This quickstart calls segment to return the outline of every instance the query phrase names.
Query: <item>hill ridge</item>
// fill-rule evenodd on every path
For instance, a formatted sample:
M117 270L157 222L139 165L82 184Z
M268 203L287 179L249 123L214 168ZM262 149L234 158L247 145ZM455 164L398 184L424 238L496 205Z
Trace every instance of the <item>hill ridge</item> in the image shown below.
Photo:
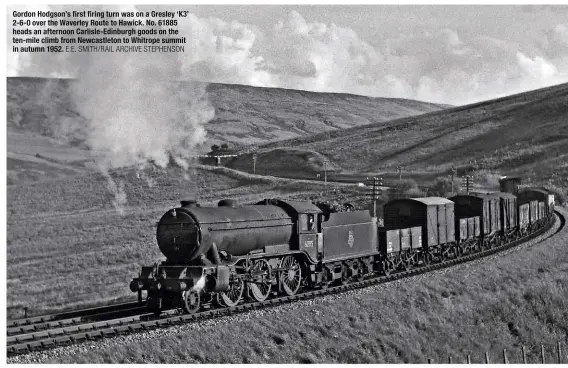
M204 85L215 111L215 116L205 127L208 132L209 144L225 142L236 145L261 144L267 142L341 129L439 110L449 106L406 99L373 97L342 93L321 93L309 91L268 87L258 87L235 84L192 82L173 82ZM8 128L29 130L51 137L57 137L57 132L53 125L63 118L84 124L82 115L74 108L74 103L69 91L70 86L80 80L71 78L7 77ZM78 133L77 144L85 137Z
M259 145L258 152L264 152L276 149L291 148L319 154L346 172L394 172L398 166L404 167L405 175L436 176L449 174L452 167L480 171L488 171L525 176L534 181L550 180L551 184L568 187L568 182L563 183L561 178L568 178L568 83L566 83L496 99L393 120L384 123L367 125Z

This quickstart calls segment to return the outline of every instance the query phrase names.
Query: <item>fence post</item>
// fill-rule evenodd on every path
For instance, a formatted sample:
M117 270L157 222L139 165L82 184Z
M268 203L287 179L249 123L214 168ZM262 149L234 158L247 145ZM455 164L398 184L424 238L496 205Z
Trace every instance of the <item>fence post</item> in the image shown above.
M467 364L471 364L471 358L470 354L467 354Z
M544 346L545 345L541 344L541 360L542 364L545 364L545 353Z
M485 352L485 363L488 364L489 364L489 357L488 352Z
M562 342L557 342L557 352L558 364L561 364L562 362L561 344L561 343Z
M506 349L503 349L503 362L504 364L508 364L509 363L508 360Z
M523 364L527 364L527 361L526 350L524 346L521 347L522 352Z

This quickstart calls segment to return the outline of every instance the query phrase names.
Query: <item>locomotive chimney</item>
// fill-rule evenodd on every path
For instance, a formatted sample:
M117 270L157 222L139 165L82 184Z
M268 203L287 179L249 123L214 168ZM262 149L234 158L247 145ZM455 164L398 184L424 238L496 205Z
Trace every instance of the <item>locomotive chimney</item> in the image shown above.
M238 204L236 200L230 199L223 199L218 202L218 207L226 207L237 208L238 206Z
M191 208L200 207L196 200L183 200L179 203L181 203L181 207L187 208Z

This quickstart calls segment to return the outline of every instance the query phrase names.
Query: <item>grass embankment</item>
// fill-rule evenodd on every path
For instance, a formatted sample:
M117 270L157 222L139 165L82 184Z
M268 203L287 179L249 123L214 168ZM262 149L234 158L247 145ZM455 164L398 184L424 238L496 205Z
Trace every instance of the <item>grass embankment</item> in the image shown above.
M507 347L510 362L521 362L520 345L529 348L528 361L538 363L541 342L551 348L557 341L568 342L568 228L561 235L529 248L520 249L503 256L484 261L480 264L460 266L447 272L411 279L393 288L384 288L339 299L325 301L278 313L269 313L252 319L215 324L196 331L190 330L182 334L110 347L92 347L83 354L60 358L52 362L112 363L267 363L321 362L340 363L425 363L429 357L436 362L445 362L450 354L456 362L463 362L467 354L471 353L473 362L483 363L483 352L488 351L493 362L500 361L502 349ZM552 361L555 355L548 349L547 361Z
M196 199L205 205L215 205L221 198L233 198L242 203L252 203L264 198L292 196L296 198L318 197L323 193L335 196L334 184L325 188L321 183L255 176L224 168L199 167L186 172L180 169L147 170L139 178L134 170L125 170L111 173L119 188L121 181L127 199L122 216L111 205L113 198L104 175L95 173L8 187L7 258L7 298L8 318L22 317L24 307L28 307L31 314L96 304L121 298L134 296L128 288L129 280L138 273L142 265L150 265L163 258L155 242L155 223L166 210L177 205L181 199Z

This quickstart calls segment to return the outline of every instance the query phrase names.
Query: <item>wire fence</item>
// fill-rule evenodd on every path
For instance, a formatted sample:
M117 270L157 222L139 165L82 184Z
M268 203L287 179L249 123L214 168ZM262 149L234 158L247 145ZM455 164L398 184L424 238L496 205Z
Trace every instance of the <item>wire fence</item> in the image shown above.
M523 346L513 349L503 349L502 354L491 356L490 352L484 352L483 356L472 358L471 354L461 357L448 356L447 360L442 362L436 362L432 359L428 358L428 364L487 364L544 364L548 363L555 364L559 364L568 363L568 349L559 341L555 346L546 346L542 343L540 347L530 348Z

